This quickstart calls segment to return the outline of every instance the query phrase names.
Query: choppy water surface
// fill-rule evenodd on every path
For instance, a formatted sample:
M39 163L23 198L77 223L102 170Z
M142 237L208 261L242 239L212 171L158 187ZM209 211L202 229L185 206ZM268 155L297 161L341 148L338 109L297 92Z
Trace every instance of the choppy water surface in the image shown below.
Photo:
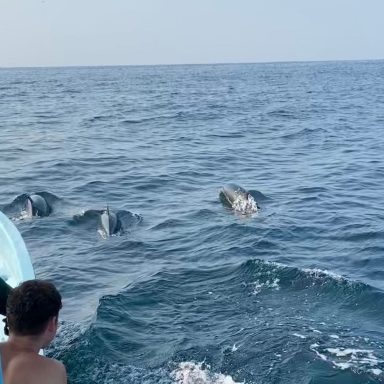
M50 217L15 221L30 251L38 278L51 279L64 295L62 323L56 342L48 353L66 363L70 383L384 383L384 199L383 188L384 62L357 62L44 69L0 69L0 204L5 210L17 195L40 191L50 192L59 198ZM92 221L76 220L85 210L106 208L107 203L111 209L130 211L143 219L120 236L101 239ZM236 215L221 204L217 194L221 186L234 181L259 197L260 212L251 216Z

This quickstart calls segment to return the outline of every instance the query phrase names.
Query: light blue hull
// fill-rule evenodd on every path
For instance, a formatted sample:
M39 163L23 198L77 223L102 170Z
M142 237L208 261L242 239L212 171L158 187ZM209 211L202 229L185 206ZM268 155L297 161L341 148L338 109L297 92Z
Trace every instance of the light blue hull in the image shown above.
M13 223L0 211L0 277L7 282L10 286L14 287L24 280L34 279L35 275L29 254L27 250L24 242L19 232ZM3 327L0 326L0 339L4 339ZM0 320L2 320L2 316L0 314Z

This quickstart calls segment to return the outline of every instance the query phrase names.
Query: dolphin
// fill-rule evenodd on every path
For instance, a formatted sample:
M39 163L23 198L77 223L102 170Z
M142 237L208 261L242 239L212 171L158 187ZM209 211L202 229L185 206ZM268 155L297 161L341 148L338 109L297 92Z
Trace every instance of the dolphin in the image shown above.
M122 228L122 224L118 214L112 211L111 211L108 206L105 210L101 211L99 222L99 231L107 237L120 232Z
M0 210L13 220L17 220L39 216L49 216L54 210L54 209L61 199L55 195L49 192L41 191L42 192L24 193L17 196L11 203L0 206Z
M132 228L137 225L142 221L142 217L129 211L123 210L111 210L108 206L104 209L92 209L84 211L82 213L74 215L71 223L75 225L79 224L91 230L97 227L97 231L102 238L106 238L112 235L120 235L126 232L130 228Z
M24 209L28 217L38 216L41 217L45 216L49 216L52 211L52 209L45 198L39 194L34 194L30 195L27 195L27 199L26 200Z
M256 202L250 193L243 188L235 184L228 184L221 188L219 192L219 197L223 204L242 214L247 214L254 213L258 211L258 206Z

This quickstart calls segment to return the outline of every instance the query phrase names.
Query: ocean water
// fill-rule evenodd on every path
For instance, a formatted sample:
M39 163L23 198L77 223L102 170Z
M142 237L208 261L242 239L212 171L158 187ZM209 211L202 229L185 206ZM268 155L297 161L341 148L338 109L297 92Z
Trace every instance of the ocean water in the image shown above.
M215 383L317 383L384 383L384 134L384 61L127 67L0 69L0 207L13 218L30 251L37 277L55 282L65 299L58 335L48 354L65 362L71 384L112 383ZM82 215L85 210L106 208L128 211L142 218L120 235L104 239L98 235L95 222ZM50 217L21 220L15 213L15 198L23 193L48 192L57 196ZM240 215L221 205L218 190L227 183L237 183L252 193L261 209L254 215Z

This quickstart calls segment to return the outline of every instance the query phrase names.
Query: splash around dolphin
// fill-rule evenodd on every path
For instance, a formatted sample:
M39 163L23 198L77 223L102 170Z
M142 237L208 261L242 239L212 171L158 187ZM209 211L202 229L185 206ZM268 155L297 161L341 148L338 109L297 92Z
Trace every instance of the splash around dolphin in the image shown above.
M243 188L238 185L234 184L227 184L220 189L219 193L219 197L222 203L226 206L232 209L236 212L245 215L255 213L257 213L259 208L256 202L251 193L247 191Z

